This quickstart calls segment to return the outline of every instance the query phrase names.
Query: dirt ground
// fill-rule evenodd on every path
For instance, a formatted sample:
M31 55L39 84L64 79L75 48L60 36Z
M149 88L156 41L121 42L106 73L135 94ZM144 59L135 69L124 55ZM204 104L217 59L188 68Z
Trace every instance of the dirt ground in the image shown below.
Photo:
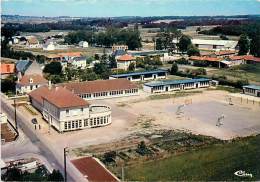
M139 96L93 101L89 103L102 103L112 106L112 124L108 126L68 132L61 134L53 129L48 134L48 124L42 118L40 112L36 117L41 126L41 130L36 129L36 132L42 133L50 143L60 148L65 147L75 148L84 146L102 144L120 140L130 136L135 136L139 133L151 133L155 130L164 129L176 129L204 135L211 136L221 139L231 139L238 136L242 137L258 133L260 133L260 105L255 105L245 102L242 104L234 102L234 105L229 105L228 92L220 91L205 91L191 96L167 99L153 100L148 98L149 94L141 92ZM24 107L19 107L27 116L32 118L34 117ZM219 117L224 116L220 126L216 126Z

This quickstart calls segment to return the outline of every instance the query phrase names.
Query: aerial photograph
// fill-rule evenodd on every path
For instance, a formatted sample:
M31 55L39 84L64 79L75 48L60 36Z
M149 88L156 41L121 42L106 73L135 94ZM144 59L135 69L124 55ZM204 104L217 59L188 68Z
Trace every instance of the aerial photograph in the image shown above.
M1 62L0 67L1 79L0 106L1 142L1 181L13 181L96 182L164 182L187 181L260 181L260 0L66 0L1 0Z

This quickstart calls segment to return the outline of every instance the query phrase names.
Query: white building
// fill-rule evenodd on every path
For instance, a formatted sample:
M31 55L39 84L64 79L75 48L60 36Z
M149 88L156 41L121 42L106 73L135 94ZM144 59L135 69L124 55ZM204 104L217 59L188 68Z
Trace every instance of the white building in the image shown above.
M20 80L19 78L16 84L16 93L25 94L30 92L42 86L47 85L48 85L48 80L47 80L42 76L38 74L33 74L29 75L24 75Z
M85 48L89 47L89 45L87 41L80 41L79 43L79 47Z
M125 51L128 50L128 46L126 45L113 45L112 48L112 52L113 52L117 50L121 50Z
M112 80L101 80L82 82L73 82L69 83L61 84L60 85L69 90L70 90L77 95L82 98L86 100L106 99L119 97L134 96L139 94L138 86L136 84L132 83L128 80L124 79L114 79Z
M55 44L53 41L48 41L42 46L43 48L43 50L47 51L51 51L56 49Z
M72 66L74 67L83 69L87 67L86 57L82 56L80 57L75 57L70 61Z
M95 127L104 126L111 124L111 107L104 105L90 105L88 102L74 94L67 89L62 87L57 87L46 86L38 88L29 94L32 105L37 109L42 112L44 119L59 132L76 130Z
M254 85L246 85L248 86L243 86L243 90L244 94L253 96L260 97L260 86Z
M36 37L32 36L29 36L27 39L26 43L26 47L31 48L41 48L42 46L39 42Z
M135 64L134 56L133 58L131 55L126 54L126 55L121 56L118 58L116 58L117 64L117 68L119 69L128 70L130 64L133 63Z
M7 122L7 115L4 113L0 113L0 124L8 123Z
M224 50L235 50L238 44L238 41L224 40L211 40L195 39L191 39L192 43L193 44L198 48L202 50L213 50L217 51ZM173 44L177 44L178 43L177 39L172 40Z
M211 85L211 81L210 79L202 78L201 79L197 79L181 80L169 80L159 81L147 83L144 84L143 88L145 92L154 93L170 92L171 91L183 90L199 88L205 88L210 86Z
M111 80L116 79L122 79L122 78L126 79L130 81L144 81L151 80L162 79L166 79L167 77L167 71L165 70L152 70L154 71L137 72L122 74L112 75L108 78Z

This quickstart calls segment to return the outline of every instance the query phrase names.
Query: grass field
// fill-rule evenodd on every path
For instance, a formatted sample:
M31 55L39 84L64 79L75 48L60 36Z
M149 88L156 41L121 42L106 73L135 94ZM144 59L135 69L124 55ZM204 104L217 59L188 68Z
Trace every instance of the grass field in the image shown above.
M202 91L198 90L196 91L188 91L184 92L182 91L178 91L172 94L158 94L149 96L150 101L151 100L164 99L174 98L181 97L183 97L188 96L200 93L202 93Z
M155 160L151 162L143 163L128 167L125 168L125 179L131 181L165 181L188 180L208 180L212 181L216 180L220 181L225 180L251 180L255 181L260 179L260 135L241 139L230 143L214 145L207 148L196 151L192 151L165 159L161 160ZM244 177L239 177L234 175L234 172L239 170L243 170L247 173L251 173L254 178Z
M212 74L219 75L223 75L227 77L229 79L235 80L242 79L248 79L250 83L251 81L252 83L259 82L260 84L260 64L254 64L256 65L251 64L247 64L245 65L241 65L233 68L216 70L208 72L209 75L214 75Z

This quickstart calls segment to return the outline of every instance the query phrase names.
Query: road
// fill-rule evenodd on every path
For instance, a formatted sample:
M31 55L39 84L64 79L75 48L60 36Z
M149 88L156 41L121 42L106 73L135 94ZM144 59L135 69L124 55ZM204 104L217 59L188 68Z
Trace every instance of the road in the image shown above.
M11 156L9 154L13 154L17 155L18 154L13 151L21 150L21 155L27 153L25 152L32 153L43 156L50 163L53 168L58 169L62 172L64 171L63 168L63 149L58 148L54 146L52 146L45 140L44 135L39 134L41 133L36 133L33 127L30 123L30 119L26 118L18 109L17 111L17 116L18 130L22 130L23 132L29 140L26 148L26 145L21 146L19 149L14 148L10 149L9 150L8 154L4 153L4 150L2 155L5 155L9 157ZM67 180L70 181L87 181L72 164L67 159ZM6 113L8 117L14 120L14 109L12 105L7 102L4 97L1 97L1 110ZM10 151L10 150L14 152L10 152Z

